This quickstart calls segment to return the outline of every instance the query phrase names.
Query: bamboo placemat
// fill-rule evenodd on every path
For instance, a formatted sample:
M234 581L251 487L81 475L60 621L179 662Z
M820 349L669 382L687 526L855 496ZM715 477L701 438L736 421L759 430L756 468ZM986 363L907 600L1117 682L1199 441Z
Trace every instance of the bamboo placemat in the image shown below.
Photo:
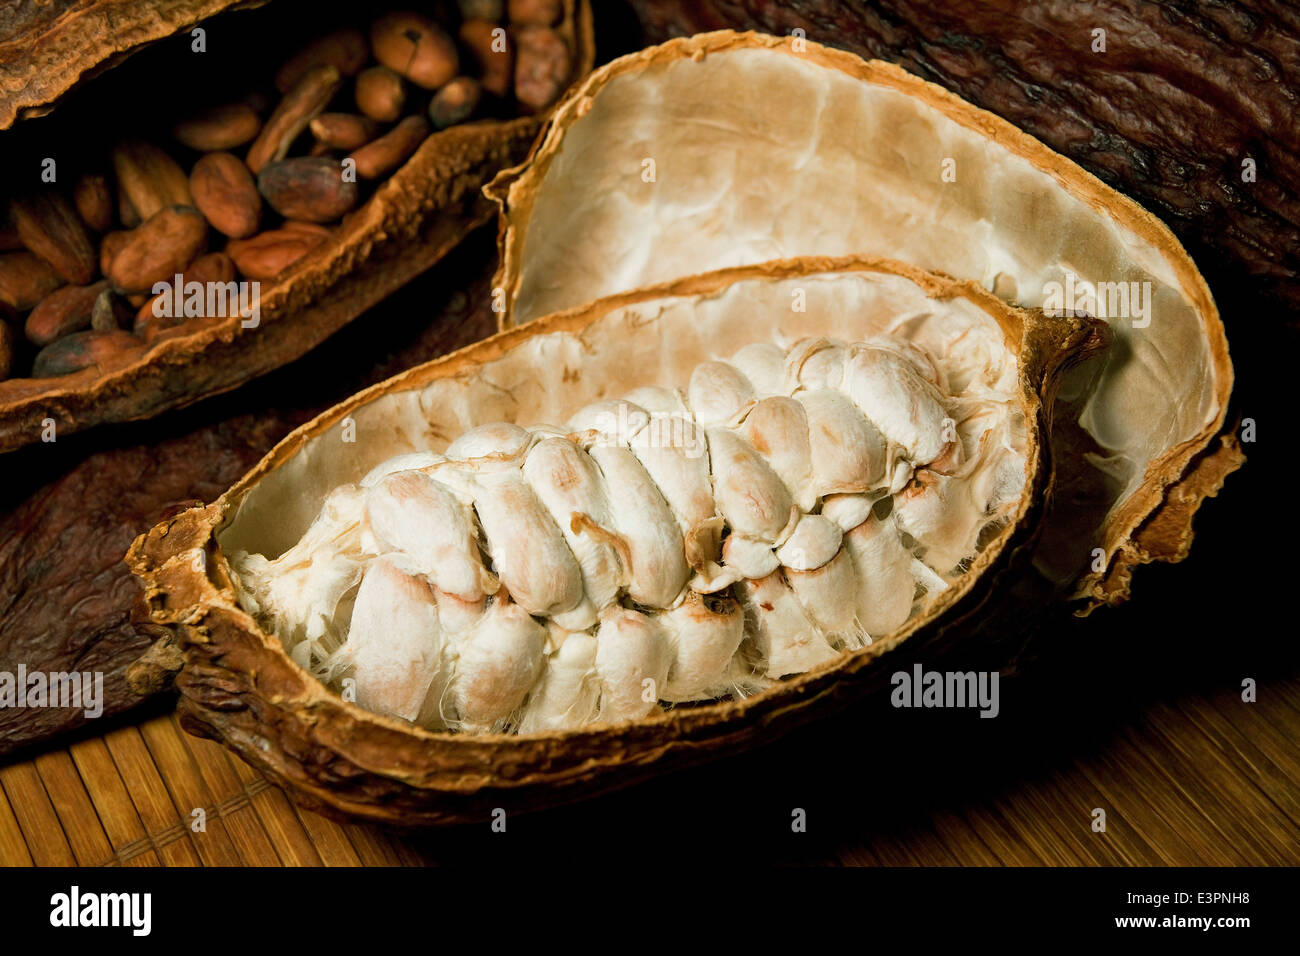
M856 792L830 778L824 786L846 798L875 805L878 811L866 825L855 814L840 834L822 824L823 839L792 855L780 840L773 842L773 856L813 863L909 865L1271 865L1300 863L1300 679L1272 682L1256 704L1243 704L1234 688L1151 704L1091 754L1054 759L1034 771L955 801L935 800L916 814L898 810L913 799L905 793L894 801ZM419 866L487 844L489 827L445 831L414 841L366 825L341 825L295 806L281 791L219 745L182 732L173 715L164 715L0 768L0 865L156 866L231 865ZM744 774L762 774L765 762L790 758L771 747L769 752L679 775L597 801L532 817L531 832L556 831L555 841L598 846L618 823L636 831L635 818L700 801L701 833L709 833L708 815L725 811L727 797L711 798L728 780L737 791L758 792ZM1092 833L1088 816L1095 805L1109 808L1106 834ZM786 799L780 785L773 783L772 802Z

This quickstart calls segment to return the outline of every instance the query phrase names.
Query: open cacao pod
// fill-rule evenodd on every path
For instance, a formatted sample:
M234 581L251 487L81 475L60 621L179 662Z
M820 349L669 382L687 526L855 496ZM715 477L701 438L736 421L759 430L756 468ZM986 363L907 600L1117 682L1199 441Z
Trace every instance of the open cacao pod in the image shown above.
M40 378L14 377L0 382L0 451L105 422L143 419L233 387L298 357L431 265L493 213L479 186L503 166L520 159L540 127L543 113L508 110L513 100L504 94L493 117L440 128L464 114L461 103L434 101L427 110L437 131L431 133L423 109L375 141L382 125L360 116L344 117L373 139L352 150L360 177L371 175L362 153L382 140L402 165L386 155L368 162L387 177L320 242L322 218L299 223L301 203L276 206L300 238L258 251L260 276L236 261L246 279L263 279L256 323L239 312L170 329L166 334L132 336L107 310L81 343L68 372L48 362ZM13 198L41 190L68 193L71 170L84 156L97 155L126 133L169 137L170 111L149 123L156 103L204 90L208 101L239 84L212 81L230 69L237 78L261 68L285 97L249 107L256 94L231 106L251 115L269 113L256 139L234 145L252 168L282 158L290 140L298 139L329 98L299 103L300 118L286 105L296 89L287 62L277 76L274 70L346 10L324 14L317 6L228 0L176 0L155 4L95 0L19 7L0 14L0 130L10 156L33 156L7 175ZM589 70L594 58L593 21L588 0L565 0L546 36L566 49L567 77L549 77L560 87ZM313 186L311 178L277 169L264 172L257 185L268 200ZM369 41L353 28L363 56L322 86L347 93L369 47L380 60L385 56L373 27ZM375 66L399 94L403 86L424 98L444 78L404 77ZM209 157L201 129L193 123L176 138ZM61 163L57 185L41 184L41 156ZM167 194L146 163L137 163L144 190ZM205 209L214 229L233 237L243 234L230 228ZM338 146L338 155L349 152L342 139L323 142L313 126L317 147ZM350 26L363 28L378 11L364 10ZM88 265L77 263L72 284L85 283ZM15 334L6 327L3 350L10 359ZM196 83L177 82L172 69L193 73ZM278 121L282 144L263 139ZM183 170L172 185L188 197ZM119 190L126 189L125 176L116 168ZM313 170L307 157L296 170ZM110 208L101 222L115 222ZM336 218L345 205L326 211ZM88 307L81 328L91 325Z
M177 678L182 719L188 729L222 740L313 808L409 827L481 819L495 807L519 810L572 801L749 744L824 712L886 675L873 661L902 642L938 639L998 598L997 582L1036 536L1051 482L1049 427L1054 392L1070 368L1105 348L1110 335L1102 322L1014 309L980 287L881 258L805 258L734 268L604 299L503 333L365 390L294 432L217 502L176 515L136 540L126 560L141 579L152 619L174 630L186 663ZM475 692L493 692L519 676L515 656L492 645L493 632L449 642L454 675L440 691L434 674L412 699L400 685L415 667L410 660L369 684L407 695L406 710L374 693L365 710L312 674L318 657L251 578L305 541L336 537L335 519L359 493L367 496L365 576L353 575L326 608L308 578L289 578L328 632L336 612L356 629L374 572L420 598L378 607L384 637L406 629L404 613L449 626L458 606L443 576L391 565L392 543L374 542L402 529L373 510L389 478L420 482L456 460L521 480L494 443L510 423L570 426L539 430L521 472L543 498L543 487L573 487L572 474L529 472L539 448L594 448L592 411L625 394L647 403L683 399L663 386L688 386L694 420L741 424L708 432L722 547L744 529L736 511L756 503L767 464L746 471L753 484L723 479L721 468L761 454L784 476L794 444L753 425L769 394L816 392L835 378L826 359L880 350L905 387L847 394L917 466L903 465L895 508L933 485L942 457L996 453L1003 465L978 482L989 505L953 504L965 543L914 583L904 554L903 614L889 627L792 664L771 665L762 684L717 700L696 692L650 701L636 715L614 706L641 688L646 668L619 671L622 686L595 660L601 702L595 722L528 723L518 696L471 727ZM502 508L494 488L478 489L478 558L501 585L486 607L549 613L571 607L532 608L518 563L532 559L545 588L551 557L541 524L511 546L498 536ZM586 619L536 649L544 661L524 674L523 696L545 696L566 650L583 637ZM927 421L927 397L943 396L944 409L981 409L999 424L917 450L955 422ZM745 613L743 639L765 664L787 632L763 620L771 597L761 596ZM642 515L654 496L611 496L602 541L619 535L634 566L637 546L618 518ZM848 557L850 590L875 580L870 544ZM460 721L419 720L463 732L431 732L413 721L427 694ZM630 617L640 613L625 580L601 598L607 612ZM835 493L792 509L800 524L765 543L792 543L810 510L831 514ZM697 574L678 602L728 601L729 584L700 587ZM826 428L819 463L855 448L852 436ZM725 407L730 381L755 383L738 413ZM862 511L855 520L863 534L894 519ZM717 569L719 541L713 539L711 561L692 561L694 570ZM777 551L790 579L801 557ZM671 649L679 663L689 641L680 633ZM865 343L860 352L819 338ZM366 676L356 658L357 701ZM815 621L812 638L828 636Z
M792 256L863 254L888 256L975 282L1019 306L1071 309L1105 318L1115 332L1115 347L1074 373L1063 389L1056 440L1062 482L1034 562L1049 580L1092 606L1124 599L1135 564L1184 557L1196 508L1242 460L1234 436L1223 431L1233 376L1222 324L1205 282L1174 236L1151 214L1008 123L893 65L859 58L803 39L721 31L666 42L609 63L572 88L525 164L501 173L488 190L501 205L499 287L505 328L588 301L707 270Z

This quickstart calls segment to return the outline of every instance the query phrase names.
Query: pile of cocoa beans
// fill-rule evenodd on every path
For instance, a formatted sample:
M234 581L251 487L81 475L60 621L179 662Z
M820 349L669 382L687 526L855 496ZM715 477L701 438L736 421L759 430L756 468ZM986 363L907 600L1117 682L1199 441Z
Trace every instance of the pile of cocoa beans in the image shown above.
M67 375L224 316L159 314L152 291L156 283L227 283L240 279L268 283L329 239L341 220L366 200L376 184L399 169L432 132L475 119L535 113L554 103L568 82L573 54L556 28L564 14L562 0L460 0L439 22L416 10L387 11L363 27L340 29L311 41L243 97L176 121L154 141L127 138L113 145L102 170L81 173L72 189L42 184L11 198L0 214L0 379Z

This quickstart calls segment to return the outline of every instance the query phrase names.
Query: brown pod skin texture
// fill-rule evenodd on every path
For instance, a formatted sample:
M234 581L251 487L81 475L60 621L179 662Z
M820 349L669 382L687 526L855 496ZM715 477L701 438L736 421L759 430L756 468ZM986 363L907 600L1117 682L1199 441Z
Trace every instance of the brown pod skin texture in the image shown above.
M435 94L430 103L428 111L430 119L436 129L444 129L467 120L473 115L481 100L482 91L479 82L469 77L458 77L447 84Z
M343 83L343 76L337 68L331 65L320 65L307 70L298 81L285 95L268 120L251 146L245 160L250 170L256 175L267 163L284 158L293 141L325 107Z
M571 58L569 50L563 39L553 30L543 27L526 27L516 32L515 95L523 107L536 111L544 109L557 99L566 86L571 69Z
M338 218L355 207L359 197L359 187L355 181L343 181L341 162L327 157L296 157L267 165L258 178L258 188L275 211L287 219L324 223Z
M38 378L53 377L70 374L117 357L140 344L140 340L130 333L121 330L105 331L90 330L71 334L47 346L38 353L34 362L32 376Z
M216 152L203 156L196 162L191 174L191 190L195 205L213 227L225 235L234 238L242 238L257 232L261 217L261 197L252 176L244 162L232 153Z
M353 152L350 157L355 161L357 175L362 178L373 179L381 177L396 169L414 153L430 132L429 122L421 115L406 117L385 135Z
M379 16L371 27L370 38L375 60L424 89L436 90L459 73L457 50L452 40L440 26L421 14L404 11L396 11Z
M9 378L13 372L17 336L12 326L0 318L0 381Z
M319 235L300 228L285 228L264 232L248 239L234 240L227 244L226 251L240 273L249 279L260 280L271 280L305 256L329 237L328 231L322 230Z
M232 103L212 108L180 122L173 129L173 136L186 147L201 152L211 152L231 149L249 142L258 134L262 124L259 114L247 103Z
M131 234L131 230L119 230L106 233L100 240L99 265L101 275L109 275L113 259L129 239Z
M10 217L25 247L47 262L66 281L80 285L87 284L95 278L97 264L94 246L85 225L72 203L58 193L43 191L14 198L11 203Z
M24 334L28 341L38 346L44 346L68 334L90 327L95 303L101 293L109 289L109 280L101 280L91 285L83 286L65 286L48 295L29 313L24 326Z
M63 280L48 263L28 250L0 254L0 302L19 312L27 311L37 305L44 298L64 284Z
M514 68L514 44L507 35L505 39L505 50L493 51L493 31L501 28L496 22L480 19L470 19L462 23L459 32L459 37L463 45L469 49L480 69L480 81L484 90L498 97L505 97L511 93Z
M370 52L365 36L357 29L345 28L314 40L285 63L276 74L275 87L281 93L288 93L311 68L322 66L332 66L343 76L354 76L365 64L369 58Z
M112 152L114 172L127 201L141 221L148 219L166 206L192 204L188 178L184 171L170 155L154 144L138 140L127 140L116 145ZM124 219L124 225L131 225Z
M227 283L235 280L236 272L234 263L225 252L212 252L199 257L183 272L182 289L192 281L206 285L210 283ZM151 298L138 308L132 323L132 332L146 341L152 341L165 331L190 322L204 321L207 317L165 316L154 315L154 305L158 299L172 294L165 292Z
M311 132L321 146L327 148L335 148L349 151L358 148L374 139L379 130L379 124L368 117L349 113L323 113L312 120L310 124Z
M107 177L101 174L87 173L80 176L74 188L74 202L79 215L88 227L98 233L105 233L113 226L114 199L108 183Z
M108 277L116 290L126 293L150 293L155 282L170 281L203 251L207 237L207 222L200 212L192 206L171 206L160 211L136 229L112 262Z
M561 18L563 7L561 0L508 0L508 18L514 25L551 27Z
M397 73L385 66L376 66L365 69L357 76L354 96L358 109L366 116L381 123L392 123L402 115L406 100L402 79Z

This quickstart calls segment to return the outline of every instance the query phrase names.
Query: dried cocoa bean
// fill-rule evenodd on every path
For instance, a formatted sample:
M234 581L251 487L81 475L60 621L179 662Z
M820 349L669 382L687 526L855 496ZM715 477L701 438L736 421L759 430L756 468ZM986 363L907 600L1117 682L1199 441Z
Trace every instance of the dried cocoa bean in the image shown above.
M29 251L19 251L0 254L0 302L21 313L31 308L65 283L48 263Z
M21 250L25 248L20 237L10 221L8 221L7 216L0 218L0 252L14 251Z
M355 75L367 63L370 51L365 37L358 29L346 28L316 39L285 63L276 74L275 83L277 90L282 94L290 91L308 71L318 66L333 66L343 77Z
M95 277L96 261L95 251L86 227L72 203L60 194L44 190L14 198L11 203L10 217L25 247L47 262L63 279L76 284L87 284Z
M207 234L207 222L200 212L192 206L170 206L160 211L132 232L129 239L113 259L108 277L117 290L128 293L147 293L158 281L169 281L203 251Z
M8 379L13 371L17 341L16 333L11 325L7 322L0 320L0 380Z
M190 185L195 205L216 230L232 238L243 238L257 232L261 216L261 197L248 167L236 156L227 152L213 152L205 155L197 161L192 171Z
M140 224L141 218L135 210L120 183L117 190L117 210L119 222L127 229L133 229Z
M526 27L516 32L515 94L521 105L534 111L540 111L555 101L566 86L571 70L571 56L568 46L555 30L544 27Z
M342 85L343 75L334 65L321 65L309 68L285 95L254 141L246 157L246 164L255 175L268 163L285 157L293 141L324 108Z
M326 157L297 157L269 164L258 177L258 189L272 207L284 218L323 223L337 219L356 205L359 195L357 182L344 180L340 162Z
M522 26L536 26L549 27L554 25L562 16L563 8L561 0L508 0L508 19L514 24Z
M407 11L394 11L381 16L372 23L370 36L372 50L377 61L419 86L432 90L440 87L459 73L457 50L454 43L441 27L423 15Z
M36 379L66 375L120 358L126 353L142 344L140 340L130 333L121 330L99 331L91 330L74 333L48 345L36 355L32 374Z
M234 281L236 276L235 265L229 256L222 252L213 252L200 257L190 264L182 275L182 293L192 281L206 286L214 283L228 283ZM133 319L132 328L133 333L146 341L152 341L167 330L192 321L194 317L182 315L158 315L154 305L165 296L170 296L172 292L165 292L153 297L140 306Z
M480 19L499 21L504 15L505 4L503 0L458 0L458 6L463 20Z
M144 222L166 206L192 204L187 176L178 163L166 152L154 144L137 140L127 140L116 145L112 153L113 167L119 186L136 215Z
M129 239L131 234L130 230L120 230L107 233L100 240L99 261L100 274L109 275L113 259Z
M226 251L240 273L250 279L267 280L274 278L305 256L329 237L329 232L322 230L321 234L312 233L300 228L287 227L282 229L267 231L247 239L233 240L226 245Z
M368 117L345 113L323 113L312 120L310 124L311 131L320 145L349 151L358 148L374 139L379 130L379 124Z
M133 310L109 288L105 288L94 301L91 319L91 328L97 331L111 331L126 328L132 324Z
M514 66L514 54L513 47L503 29L497 23L482 19L470 19L463 22L459 31L459 37L462 43L471 53L480 70L480 81L483 89L498 97L505 97L511 92Z
M172 131L175 138L190 149L202 152L228 150L249 142L256 136L261 127L261 119L257 112L247 103L233 103L212 108L178 123Z
M350 154L355 163L357 175L366 179L374 179L385 175L397 168L416 151L430 132L429 122L421 115L406 117L386 134Z
M66 286L56 290L41 300L29 314L24 327L24 333L28 341L38 346L44 346L68 334L90 327L95 303L100 294L109 288L108 280L102 280L91 285L83 286Z
M357 75L354 96L357 107L364 115L382 123L394 122L402 115L406 100L402 79L397 73L385 66L378 66L365 69Z
M479 82L469 77L458 77L447 84L435 94L429 105L428 114L435 128L442 129L465 121L471 117L480 104L482 91Z
M104 175L95 173L86 173L79 178L74 188L73 198L77 210L84 223L96 232L103 233L112 228L114 201L107 179Z

